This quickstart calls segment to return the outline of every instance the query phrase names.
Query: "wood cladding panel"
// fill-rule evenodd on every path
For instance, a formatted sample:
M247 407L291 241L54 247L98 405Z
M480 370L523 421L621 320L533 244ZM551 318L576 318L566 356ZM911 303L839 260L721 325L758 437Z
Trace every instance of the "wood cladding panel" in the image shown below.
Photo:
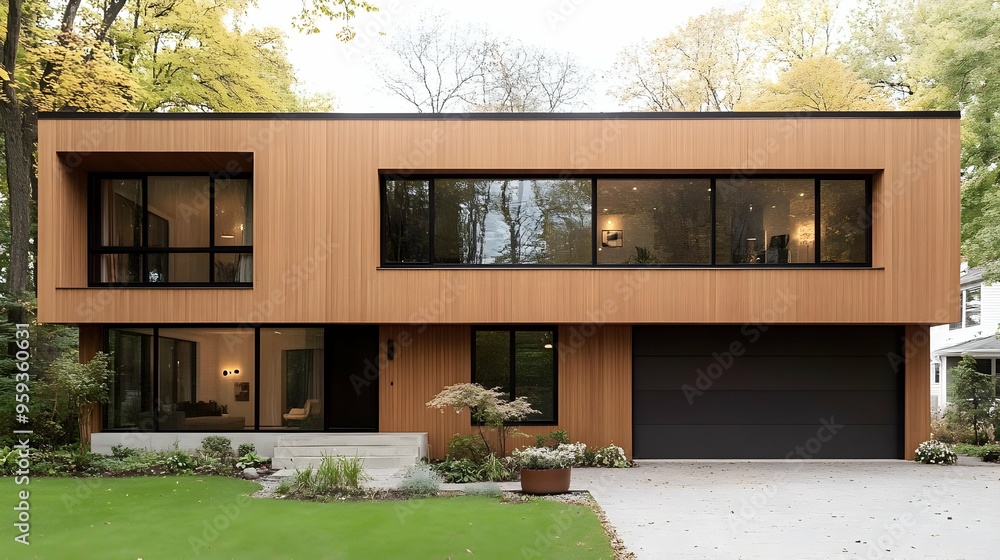
M905 329L905 344L904 348L905 372L904 389L905 395L904 410L904 459L913 460L915 451L919 444L930 439L930 423L930 336L929 327L925 325L907 325Z
M471 326L383 325L380 330L380 340L394 339L396 347L394 360L386 360L384 354L380 356L379 430L383 432L403 431L428 432L431 456L443 459L449 438L456 433L475 433L467 410L458 415L452 411L427 408L424 404L447 385L471 382ZM631 458L631 328L627 326L564 325L559 327L558 382L558 426L525 426L520 431L533 435L560 429L566 430L573 441L581 441L593 446L620 445ZM527 444L534 439L514 439L507 442L510 447Z
M959 212L959 122L954 119L824 119L496 121L443 118L439 120L41 120L39 150L39 314L42 321L76 324L91 323L337 322L470 324L475 323L738 323L764 320L777 323L946 323L957 319ZM379 270L379 171L423 172L728 173L863 172L874 174L874 270L685 269L479 270ZM130 165L169 160L168 152L232 154L246 164L250 152L255 180L255 265L253 289L86 289L86 170L113 170L109 154L131 152ZM67 154L80 155L84 160L73 168Z

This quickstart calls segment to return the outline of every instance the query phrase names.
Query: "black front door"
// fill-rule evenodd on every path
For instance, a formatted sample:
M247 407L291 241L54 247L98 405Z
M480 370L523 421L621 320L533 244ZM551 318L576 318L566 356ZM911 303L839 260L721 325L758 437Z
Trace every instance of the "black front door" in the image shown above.
M378 431L378 373L379 329L377 325L331 325L326 327L327 370L326 389L327 430L335 431Z

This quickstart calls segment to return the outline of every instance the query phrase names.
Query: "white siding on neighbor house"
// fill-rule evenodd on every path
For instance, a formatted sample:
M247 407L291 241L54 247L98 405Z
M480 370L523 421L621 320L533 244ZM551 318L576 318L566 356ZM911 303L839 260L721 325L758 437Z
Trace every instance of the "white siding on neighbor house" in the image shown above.
M947 367L945 357L938 354L940 350L972 340L995 334L1000 324L1000 283L989 285L984 282L969 281L975 276L974 269L969 269L966 263L962 263L962 290L981 286L981 325L951 330L950 324L935 326L930 328L931 372L931 409L939 409L945 405L945 389L947 381ZM935 383L933 371L934 363L939 363L941 371L940 382ZM956 306L960 306L962 302L955 302Z

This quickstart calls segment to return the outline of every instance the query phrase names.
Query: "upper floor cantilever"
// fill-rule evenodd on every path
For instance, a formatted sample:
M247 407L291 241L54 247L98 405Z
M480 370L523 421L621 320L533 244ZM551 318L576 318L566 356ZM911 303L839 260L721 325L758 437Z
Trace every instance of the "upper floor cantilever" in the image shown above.
M39 125L39 304L41 320L66 323L155 322L438 322L442 323L707 322L939 323L953 321L952 286L958 264L958 113L814 113L483 115L142 115L44 114Z

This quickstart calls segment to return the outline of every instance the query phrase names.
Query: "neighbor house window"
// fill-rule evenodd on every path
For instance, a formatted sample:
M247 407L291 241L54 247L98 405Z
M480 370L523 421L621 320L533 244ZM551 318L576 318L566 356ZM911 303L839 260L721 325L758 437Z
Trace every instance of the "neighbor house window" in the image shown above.
M961 291L960 296L960 320L949 325L950 330L979 326L981 323L982 290L981 286L976 286Z
M472 381L488 388L498 388L509 399L524 397L539 413L527 417L523 423L555 424L557 420L557 389L556 330L549 328L503 328L482 327L473 330L473 362Z
M177 286L198 286L205 285L236 286L252 284L253 262L253 192L251 178L247 175L233 176L153 174L138 176L96 176L93 182L91 201L90 285L141 286L156 285Z
M386 266L814 266L871 266L871 180L863 178L777 177L563 177L555 178L399 177L382 177L382 263Z

